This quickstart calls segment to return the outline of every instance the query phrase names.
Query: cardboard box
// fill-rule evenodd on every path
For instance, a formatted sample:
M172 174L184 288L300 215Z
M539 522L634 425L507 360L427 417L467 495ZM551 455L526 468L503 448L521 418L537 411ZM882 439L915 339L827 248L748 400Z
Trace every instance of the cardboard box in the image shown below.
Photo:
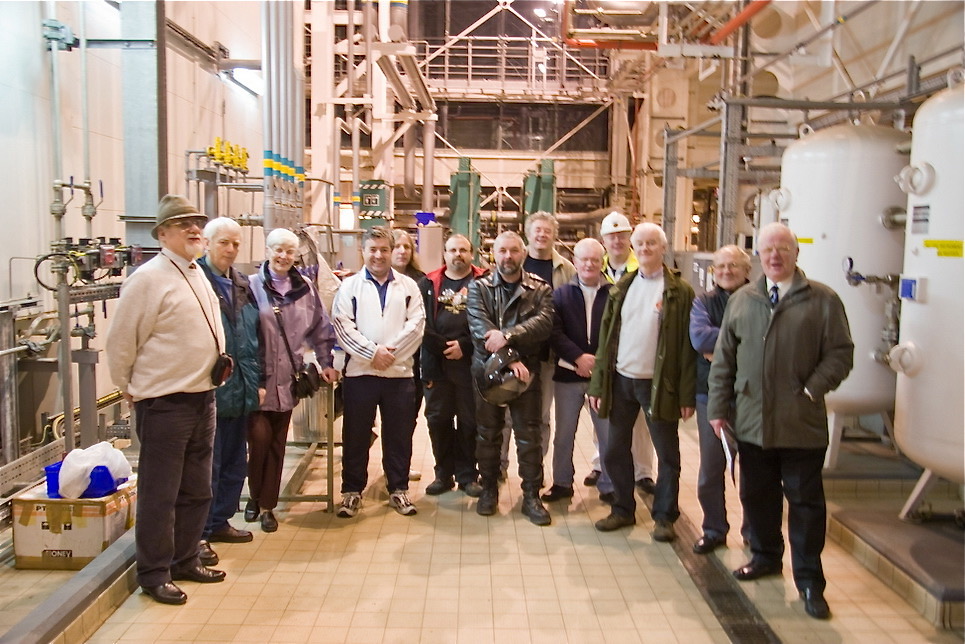
M119 487L117 492L106 497L85 499L51 499L47 496L45 484L41 483L22 492L12 499L13 513L13 535L16 569L29 569L80 570L134 525L136 504L136 475Z

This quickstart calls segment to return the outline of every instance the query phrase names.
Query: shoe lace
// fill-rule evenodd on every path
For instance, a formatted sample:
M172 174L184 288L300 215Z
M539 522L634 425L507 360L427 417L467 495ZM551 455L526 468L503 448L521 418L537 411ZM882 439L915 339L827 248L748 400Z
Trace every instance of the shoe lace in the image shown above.
M412 504L409 500L405 491L398 491L391 494L394 499L397 505L402 506L408 506Z

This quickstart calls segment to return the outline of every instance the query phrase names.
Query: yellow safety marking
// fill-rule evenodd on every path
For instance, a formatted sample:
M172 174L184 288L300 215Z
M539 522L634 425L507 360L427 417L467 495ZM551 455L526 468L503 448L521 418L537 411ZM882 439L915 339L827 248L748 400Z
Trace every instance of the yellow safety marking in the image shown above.
M938 257L963 257L963 240L924 240L923 245L927 248L936 248Z
M798 243L801 244L813 244L814 242L814 238L809 237L807 238L798 238Z

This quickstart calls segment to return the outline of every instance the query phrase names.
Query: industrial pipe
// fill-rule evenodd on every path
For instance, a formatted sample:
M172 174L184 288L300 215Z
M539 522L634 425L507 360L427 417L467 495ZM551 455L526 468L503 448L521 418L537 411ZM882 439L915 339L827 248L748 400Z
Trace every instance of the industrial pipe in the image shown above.
M771 0L752 0L747 6L709 37L706 42L711 45L718 45L732 33L749 21L750 19L770 4Z
M407 198L411 198L414 194L415 190L415 160L414 153L416 137L414 128L410 127L405 130L403 137L403 190L404 194Z
M433 210L434 184L434 168L435 134L437 115L432 115L426 119L424 123L423 142L423 175L422 198L422 212L430 212Z

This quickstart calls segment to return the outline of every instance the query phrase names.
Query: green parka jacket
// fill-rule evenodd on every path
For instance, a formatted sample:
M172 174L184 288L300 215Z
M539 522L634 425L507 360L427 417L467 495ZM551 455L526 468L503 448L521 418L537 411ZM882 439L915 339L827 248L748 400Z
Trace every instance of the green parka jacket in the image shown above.
M809 279L797 268L791 287L772 311L764 277L737 290L728 301L709 374L708 419L732 418L737 439L764 448L822 448L828 446L828 424L824 396L839 386L852 369L854 348L844 307L838 295L826 285Z
M694 295L692 287L681 278L680 272L664 266L664 288L651 398L650 414L655 420L672 421L680 420L682 407L696 407L696 354L689 339L689 317ZM628 289L639 270L629 271L611 288L602 319L599 345L587 395L601 398L599 417L608 418L612 404L612 389L619 346L622 307Z

